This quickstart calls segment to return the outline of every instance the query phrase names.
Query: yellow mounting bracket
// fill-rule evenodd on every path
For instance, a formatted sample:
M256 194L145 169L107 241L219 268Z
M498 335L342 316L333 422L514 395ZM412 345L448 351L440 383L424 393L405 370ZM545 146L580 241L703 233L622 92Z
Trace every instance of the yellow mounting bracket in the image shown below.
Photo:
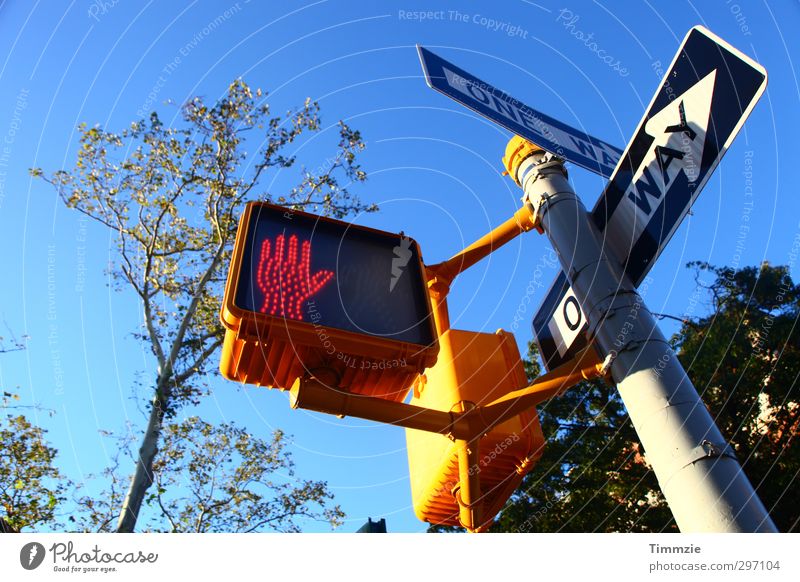
M520 413L562 393L579 382L600 377L603 366L590 346L573 359L534 380L531 385L511 392L484 406L467 407L462 410L446 412L393 401L377 397L354 394L333 387L315 378L299 378L290 389L290 404L292 408L305 409L341 416L350 416L403 427L448 435L457 440L471 441L481 437L494 427Z
M534 222L534 211L533 206L527 203L517 210L512 217L446 261L427 267L429 280L436 279L438 283L448 287L456 276L508 242L520 234L532 230L537 226Z

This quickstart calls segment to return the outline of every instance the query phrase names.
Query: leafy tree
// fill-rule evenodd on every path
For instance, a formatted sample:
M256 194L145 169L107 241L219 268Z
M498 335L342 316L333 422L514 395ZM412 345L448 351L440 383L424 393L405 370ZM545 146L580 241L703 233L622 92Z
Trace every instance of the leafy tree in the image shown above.
M339 525L344 515L338 506L325 507L332 497L324 481L296 480L291 454L286 449L288 443L283 431L275 430L269 440L260 439L232 424L212 425L194 416L179 423L170 425L165 432L162 454L154 466L155 489L148 500L160 509L160 517L148 528L154 531L189 532L251 532L269 530L288 532L301 531L296 521L298 517L328 521L334 526Z
M655 477L646 461L616 388L600 380L580 383L558 398L545 403L538 409L546 444L541 460L526 477L500 516L492 531L583 532L635 531L672 531L674 523L664 500L659 491ZM526 370L531 380L539 374L535 344L530 342Z
M166 127L156 113L118 133L82 124L75 168L46 174L38 167L30 171L54 186L64 203L112 230L117 236L117 261L112 271L117 285L133 290L141 302L144 319L140 337L151 346L158 367L153 389L148 422L139 448L135 470L120 513L117 531L132 532L152 479L165 419L171 418L179 407L197 401L204 391L212 357L221 345L223 334L218 312L239 215L246 200L260 199L340 217L349 213L375 209L360 202L339 180L362 181L367 177L355 161L364 146L359 133L340 121L338 146L334 155L316 171L302 170L299 184L284 195L274 196L258 187L268 173L292 166L296 158L286 151L304 132L320 130L319 106L308 99L301 108L273 117L259 90L254 95L243 80L235 80L218 102L209 105L199 96L184 105L177 126ZM251 161L246 150L257 151Z
M193 416L176 423L165 424L158 458L153 465L154 485L144 502L153 509L140 523L143 530L158 532L214 532L299 531L298 518L326 521L333 526L339 526L344 515L338 506L327 506L333 497L324 481L297 480L291 453L287 450L288 440L282 431L276 429L268 440L259 438L232 424L226 423L216 426ZM103 473L108 488L99 495L82 495L77 500L80 509L79 530L104 532L111 531L123 492L120 488L120 456L130 452L132 432L122 436L107 435L116 440L118 453Z
M0 336L0 353L6 353L16 351L25 350L25 343L24 343L27 338L27 336L17 339L10 329L8 331L9 335L10 345L6 345L5 340L7 339L3 336Z
M31 528L57 520L56 509L64 500L69 483L54 464L57 453L44 439L46 431L32 424L11 402L18 399L16 395L3 391L2 398L3 416L0 420L0 502L4 512L3 521L14 529Z
M125 494L125 477L121 470L123 461L127 458L133 458L131 448L136 439L135 433L129 424L128 429L122 436L101 429L100 434L114 443L112 448L114 452L110 460L110 464L103 469L99 475L90 474L73 489L73 498L76 508L74 515L70 517L70 521L77 525L77 530L85 532L113 532ZM83 493L84 488L99 480L103 483L103 490L99 493ZM186 475L185 479L191 479L191 475Z
M707 288L712 302L712 313L691 324L685 324L673 340L684 365L723 434L732 445L743 468L780 531L800 531L800 507L797 502L800 495L800 450L796 441L800 424L800 287L793 283L787 267L767 264L739 269L715 267L703 262L690 264L696 268L698 284ZM705 273L713 276L710 285L700 282Z

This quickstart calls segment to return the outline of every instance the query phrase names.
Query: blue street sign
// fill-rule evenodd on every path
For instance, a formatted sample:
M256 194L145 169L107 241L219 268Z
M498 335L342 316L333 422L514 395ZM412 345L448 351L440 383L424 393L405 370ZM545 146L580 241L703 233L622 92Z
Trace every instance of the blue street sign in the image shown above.
M618 148L533 109L525 104L422 47L418 45L419 56L428 85L465 106L548 151L570 162L608 178L614 170L623 152Z

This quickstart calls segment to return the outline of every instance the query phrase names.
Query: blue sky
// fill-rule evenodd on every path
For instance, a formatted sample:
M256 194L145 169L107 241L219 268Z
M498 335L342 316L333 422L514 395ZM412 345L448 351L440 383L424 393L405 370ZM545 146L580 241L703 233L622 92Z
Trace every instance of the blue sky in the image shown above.
M109 233L64 208L48 186L27 176L29 166L53 170L74 164L77 124L83 121L119 130L154 108L169 122L178 114L178 104L197 94L213 101L236 76L269 91L273 111L285 111L309 97L320 102L327 133L298 145L297 157L310 168L321 165L335 140L334 123L341 118L361 131L368 146L361 161L370 178L355 190L364 200L380 204L381 213L357 218L359 223L409 234L420 243L426 263L440 262L511 215L522 193L502 172L500 159L510 134L426 87L413 45L421 44L539 110L623 148L660 81L656 63L668 64L690 26L702 24L764 65L769 72L768 90L652 272L645 299L652 311L678 315L703 313L707 305L694 306L694 274L683 267L687 261L704 260L721 265L788 264L792 242L800 233L795 160L799 159L800 93L794 60L800 58L800 8L796 2L625 3L520 1L448 4L439 2L246 2L142 3L109 0L105 2L3 2L0 6L0 227L5 274L0 292L0 316L17 337L28 336L26 350L1 356L0 384L57 413L36 418L47 428L66 472L76 480L101 469L113 451L97 430L144 424L144 397L155 372L154 357L131 337L141 318L134 296L111 288L105 268L116 257ZM220 377L198 412L209 421L234 421L263 436L277 426L293 435L292 447L301 477L327 479L349 518L342 531L354 531L369 517L386 517L390 531L425 531L411 510L404 435L402 429L290 410L285 394L231 384ZM516 313L525 321L513 330L522 349L530 337L529 319L555 275L545 238L530 234L520 237L459 278L450 296L452 327L482 331L511 330ZM572 185L590 208L604 186L601 177L572 167ZM292 185L298 174L286 172L268 179L264 188L277 195ZM589 35L610 65L582 40ZM743 219L748 201L754 200L746 223ZM308 524L308 531L325 531L322 525ZM754 186L754 199L744 197L747 187Z

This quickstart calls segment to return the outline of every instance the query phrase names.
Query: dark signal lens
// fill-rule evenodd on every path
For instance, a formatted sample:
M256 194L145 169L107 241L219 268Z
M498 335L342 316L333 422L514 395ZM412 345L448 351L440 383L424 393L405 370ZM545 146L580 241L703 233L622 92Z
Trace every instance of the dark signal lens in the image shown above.
M235 302L239 308L316 325L421 345L429 345L434 341L429 320L428 298L417 245L409 238L364 228L275 207L261 206L252 213L243 252L242 264Z

